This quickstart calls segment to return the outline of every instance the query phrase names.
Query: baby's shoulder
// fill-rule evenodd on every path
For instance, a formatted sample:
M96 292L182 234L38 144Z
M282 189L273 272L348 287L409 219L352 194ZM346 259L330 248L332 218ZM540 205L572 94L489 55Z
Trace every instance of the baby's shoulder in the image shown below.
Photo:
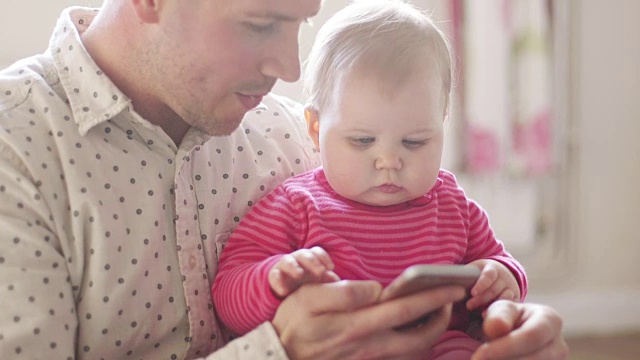
M439 173L438 178L441 183L437 190L441 195L466 198L466 195L463 189L458 182L457 178L451 171L444 169L440 169Z

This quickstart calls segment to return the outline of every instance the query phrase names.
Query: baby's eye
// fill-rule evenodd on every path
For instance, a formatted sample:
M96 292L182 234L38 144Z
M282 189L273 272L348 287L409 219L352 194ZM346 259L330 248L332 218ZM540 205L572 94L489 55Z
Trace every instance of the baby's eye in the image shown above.
M420 147L426 144L427 142L427 140L417 140L407 139L403 139L403 141L402 142L405 147L410 148L415 148Z
M350 140L351 143L357 146L367 146L371 144L375 141L375 138L373 137L354 137L350 138Z

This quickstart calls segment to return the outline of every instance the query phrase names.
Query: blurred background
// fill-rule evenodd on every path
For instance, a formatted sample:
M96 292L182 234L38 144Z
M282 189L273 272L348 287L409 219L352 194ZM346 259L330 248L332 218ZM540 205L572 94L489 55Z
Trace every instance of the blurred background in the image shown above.
M634 185L640 177L640 42L636 39L640 26L636 18L640 11L640 0L412 0L413 4L431 14L434 20L447 34L455 53L457 79L447 131L444 165L456 173L469 195L486 208L497 235L525 266L531 279L528 301L549 304L562 314L573 351L571 359L640 359L640 236L636 226L640 220L640 187ZM1 0L0 5L0 69L22 57L45 51L56 19L63 8L74 5L99 7L103 0ZM347 4L347 0L325 0L322 12L301 32L301 60L306 57L317 30L327 18ZM278 83L275 91L304 102L301 83Z

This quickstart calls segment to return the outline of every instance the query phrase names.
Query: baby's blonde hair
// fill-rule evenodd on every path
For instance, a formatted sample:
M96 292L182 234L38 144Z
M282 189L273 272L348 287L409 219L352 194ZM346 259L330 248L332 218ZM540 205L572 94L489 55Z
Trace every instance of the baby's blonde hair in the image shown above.
M304 74L305 91L308 97L307 106L315 110L320 111L329 105L333 91L346 77L356 73L376 80L383 90L388 86L398 86L413 76L424 73L421 69L435 65L441 76L445 107L448 106L448 100L451 88L453 71L450 47L446 37L427 15L406 2L399 0L356 0L330 18L320 30L305 65Z

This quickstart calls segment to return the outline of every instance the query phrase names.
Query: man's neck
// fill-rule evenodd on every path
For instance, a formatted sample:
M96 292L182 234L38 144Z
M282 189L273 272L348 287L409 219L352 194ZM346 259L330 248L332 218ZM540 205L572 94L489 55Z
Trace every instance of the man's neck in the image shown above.
M148 121L162 128L178 147L190 127L169 106L154 95L155 85L153 79L145 69L140 58L135 55L141 51L146 42L143 38L145 33L143 26L137 21L124 5L116 5L116 9L107 9L103 8L86 31L81 36L83 44L95 62L116 86L131 99L135 111Z

